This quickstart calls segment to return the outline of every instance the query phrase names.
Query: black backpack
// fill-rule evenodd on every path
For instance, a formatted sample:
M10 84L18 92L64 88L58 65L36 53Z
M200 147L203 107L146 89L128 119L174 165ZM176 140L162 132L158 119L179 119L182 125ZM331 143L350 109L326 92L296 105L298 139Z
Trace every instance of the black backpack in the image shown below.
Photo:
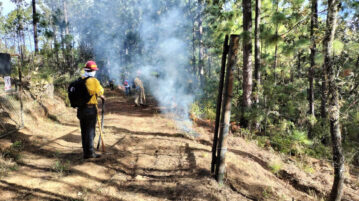
M86 83L86 80L91 77L87 77L83 79L80 76L80 78L76 80L71 83L70 84L68 88L68 96L70 101L71 107L76 108L76 107L80 107L86 105L90 100L92 96L89 93L85 83Z

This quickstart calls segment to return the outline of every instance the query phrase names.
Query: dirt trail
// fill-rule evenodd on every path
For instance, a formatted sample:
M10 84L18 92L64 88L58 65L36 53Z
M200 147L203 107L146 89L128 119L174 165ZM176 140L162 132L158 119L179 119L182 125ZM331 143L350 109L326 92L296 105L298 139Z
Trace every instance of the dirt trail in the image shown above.
M0 179L0 200L293 200L316 200L320 195L328 192L332 181L331 169L328 165L313 159L312 162L315 172L310 174L304 172L297 167L294 162L272 152L258 148L253 142L248 142L239 137L230 136L230 145L227 160L228 171L226 185L220 186L212 179L209 172L211 159L211 128L195 126L196 132L200 134L199 138L194 138L182 131L177 129L174 121L159 113L157 108L153 105L146 108L135 108L130 102L115 92L109 92L106 107L104 138L107 151L101 159L83 160L82 155L80 132L75 110L65 107L59 98L43 104L49 111L51 119L46 119L29 111L27 121L28 127L6 139L0 140L1 147L7 147L13 142L21 140L23 148L17 161L18 168ZM346 181L345 200L359 200L358 190L359 184L358 178L354 176ZM273 174L269 167L270 162L278 160L283 162L283 168L279 173Z

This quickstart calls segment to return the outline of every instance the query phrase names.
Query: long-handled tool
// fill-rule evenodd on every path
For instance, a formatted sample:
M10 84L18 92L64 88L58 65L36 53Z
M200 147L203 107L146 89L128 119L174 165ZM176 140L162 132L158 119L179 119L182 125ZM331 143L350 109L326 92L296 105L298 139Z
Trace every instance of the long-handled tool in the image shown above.
M97 150L99 150L100 144L101 142L102 148L102 152L105 152L105 147L103 139L103 135L104 119L104 109L105 101L106 100L102 99L102 110L101 121L100 123L99 114L98 115L98 124L100 132L99 138L97 146Z

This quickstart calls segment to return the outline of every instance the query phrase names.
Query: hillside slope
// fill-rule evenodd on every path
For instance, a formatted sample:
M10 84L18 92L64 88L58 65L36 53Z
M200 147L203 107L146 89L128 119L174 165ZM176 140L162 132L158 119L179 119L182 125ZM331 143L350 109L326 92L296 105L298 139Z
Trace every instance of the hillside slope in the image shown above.
M100 159L82 160L81 137L75 109L67 108L60 99L44 99L40 106L29 99L27 100L26 127L18 132L0 140L3 155L15 159L16 167L9 171L0 178L0 200L293 200L317 200L329 192L332 181L332 167L326 162L308 158L301 161L283 156L271 151L257 147L255 143L236 136L230 136L227 163L226 185L220 187L210 175L212 128L195 125L194 130L200 134L196 139L176 128L175 122L159 112L155 105L145 108L134 108L132 103L116 92L108 92L106 107L104 138L107 150ZM345 191L344 200L359 200L359 189L358 170L351 169L345 182ZM275 164L280 164L280 170L274 174L271 168ZM309 173L300 164L304 163L313 169ZM47 113L40 112L46 108ZM14 148L14 141L18 148Z

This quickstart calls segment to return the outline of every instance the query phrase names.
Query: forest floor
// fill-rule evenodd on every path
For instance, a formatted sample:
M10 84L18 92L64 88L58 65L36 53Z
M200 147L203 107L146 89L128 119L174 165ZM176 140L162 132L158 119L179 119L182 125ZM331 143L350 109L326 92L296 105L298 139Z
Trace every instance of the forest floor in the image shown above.
M333 169L329 162L306 157L296 158L284 156L269 149L258 147L255 142L231 134L228 140L229 146L227 154L227 170L225 185L219 186L210 174L212 138L213 127L195 123L193 130L200 135L196 137L177 128L176 124L171 118L158 112L159 108L154 103L145 108L134 107L130 99L127 99L117 92L107 91L104 137L106 151L100 159L83 160L79 124L76 115L76 110L66 107L60 98L43 99L40 105L28 97L25 107L25 119L26 127L0 140L1 154L0 163L3 167L7 165L12 168L0 175L0 200L212 200L311 200L319 200L329 193L333 179ZM347 167L343 200L359 201L359 170ZM9 156L13 158L12 162L7 161Z

